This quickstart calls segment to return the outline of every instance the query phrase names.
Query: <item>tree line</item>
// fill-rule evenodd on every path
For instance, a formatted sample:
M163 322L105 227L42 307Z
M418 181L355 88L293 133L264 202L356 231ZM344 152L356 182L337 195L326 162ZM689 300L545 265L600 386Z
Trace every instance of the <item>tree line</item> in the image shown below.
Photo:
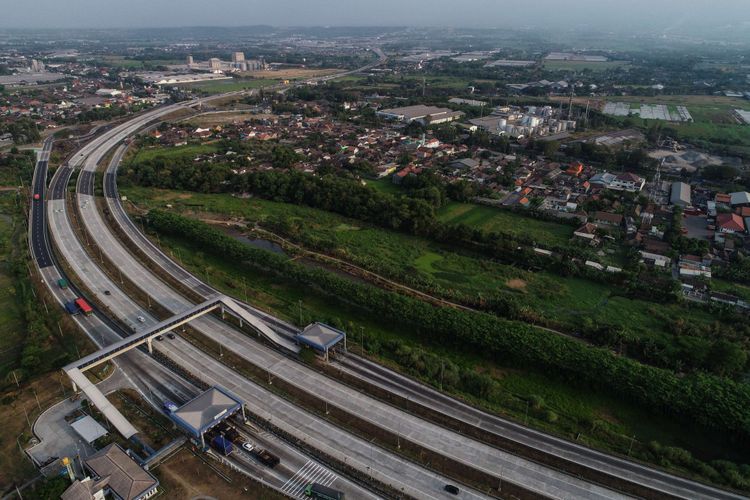
M306 267L283 256L248 246L201 222L159 210L152 210L148 216L149 225L163 233L182 237L221 257L281 276L340 298L395 323L409 325L418 337L429 343L462 350L467 348L515 366L532 367L546 373L555 374L565 381L617 394L651 411L691 421L707 429L719 431L744 442L750 438L750 413L746 410L750 402L750 387L727 379L701 373L679 376L667 370L645 365L631 359L620 357L606 349L592 347L562 336L550 334L530 325L503 319L489 314L436 307L416 299L346 279L326 270Z

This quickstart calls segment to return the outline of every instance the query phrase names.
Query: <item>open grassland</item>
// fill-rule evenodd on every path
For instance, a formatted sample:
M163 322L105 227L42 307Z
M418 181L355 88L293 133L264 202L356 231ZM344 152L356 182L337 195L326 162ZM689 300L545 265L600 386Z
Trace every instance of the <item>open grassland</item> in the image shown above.
M192 117L184 122L197 127L216 127L214 126L234 123L252 119L273 119L276 115L270 114L264 114L252 113L249 111L234 110L219 113L215 112L208 113Z
M441 208L437 217L443 222L454 224L461 223L476 228L488 231L495 231L508 233L516 236L530 236L540 243L551 246L568 244L574 232L574 227L553 222L542 221L509 211L493 207L462 203L452 202Z
M632 435L636 435L636 447L653 439L690 448L701 455L712 456L717 445L710 436L685 429L657 416L648 414L612 395L593 393L587 388L556 381L554 374L546 374L506 365L500 359L489 359L481 353L427 344L423 348L466 369L488 374L497 382L499 393L490 400L473 401L499 413L540 428L605 449L626 451ZM175 255L192 271L223 291L247 300L256 306L297 324L304 324L318 320L338 326L349 332L350 348L357 350L362 338L367 349L382 345L389 340L396 340L416 346L420 344L420 335L408 328L403 328L396 322L352 305L342 298L330 296L281 276L260 271L203 251L192 242L161 234L159 240L166 252ZM267 202L240 200L245 208L225 200L219 204L239 212L263 216ZM544 400L544 411L530 410L526 418L524 401L533 395ZM339 222L333 231L345 234L367 233L369 229ZM380 347L375 347L375 353L384 356L384 362L393 364L393 353L383 353ZM171 199L167 196L155 192L160 204ZM307 221L320 222L315 214L306 213ZM138 194L130 190L129 197L138 198ZM201 198L193 198L188 201L195 204ZM549 412L554 413L555 418L548 418ZM471 399L467 394L456 394Z
M631 64L627 61L606 61L602 62L580 61L553 61L545 60L543 63L543 68L547 70L558 71L581 71L586 70L595 71L603 71L615 68L626 67Z
M6 216L0 214L0 355L0 374L7 374L17 362L22 348L24 331L24 322L15 297L14 281L8 268L10 253L13 249L13 228L11 220Z
M704 123L723 124L737 124L731 116L731 110L736 109L750 109L750 102L740 98L733 98L722 96L698 95L674 95L672 96L625 96L609 99L615 101L642 104L661 104L669 106L686 106L694 119L695 125ZM682 127L693 125L683 123Z
M322 68L318 69L304 68L287 68L276 70L246 72L240 73L241 76L262 79L292 80L312 78L317 77L330 75L343 71L335 68Z
M106 65L126 68L127 69L142 69L147 66L163 66L180 64L184 64L184 60L173 59L163 60L140 60L128 59L122 56L102 56L95 61L102 65Z
M279 83L279 80L273 79L238 79L234 78L232 79L182 84L184 86L211 94L216 94L244 90L255 89L272 85Z
M171 204L174 209L198 218L215 219L230 216L243 219L251 223L284 220L298 233L289 237L298 242L315 241L317 246L329 249L328 253L376 272L395 278L409 276L418 281L429 282L446 291L454 290L473 298L500 295L512 296L542 318L552 318L568 330L575 331L581 327L584 321L596 324L619 325L644 338L670 339L669 324L679 317L696 324L711 324L714 318L702 309L686 307L678 304L657 305L650 302L619 296L613 287L580 278L568 278L545 272L529 271L451 249L421 238L364 224L359 221L315 209L258 199L242 199L226 195L210 195L142 188L128 188L122 192L141 208L156 208ZM535 220L489 207L455 204L459 208L479 208L512 218L494 220L495 228L508 221L522 229L534 223L558 225ZM568 226L560 226L566 230L573 230Z
M212 153L218 151L218 147L214 144L208 143L202 144L188 145L165 148L161 146L157 146L152 148L141 148L134 154L128 157L129 161L140 162L151 160L157 157L163 157L168 159L172 159L185 156L192 157L199 155Z

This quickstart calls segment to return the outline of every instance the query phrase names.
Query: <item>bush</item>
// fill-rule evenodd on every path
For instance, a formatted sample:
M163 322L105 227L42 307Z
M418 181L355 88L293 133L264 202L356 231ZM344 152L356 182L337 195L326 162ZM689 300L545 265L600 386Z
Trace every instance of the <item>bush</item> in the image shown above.
M401 326L408 325L425 341L448 348L464 349L470 348L489 357L558 375L563 380L616 394L652 411L681 418L744 440L750 439L750 387L711 375L701 374L678 376L671 371L645 365L631 359L620 357L607 350L588 346L572 339L549 333L527 324L502 319L489 314L436 307L416 299L346 279L323 269L306 267L277 254L250 247L201 222L154 209L148 216L150 224L160 231L185 238L221 257L271 272L339 298ZM487 398L493 380L485 375L461 373L460 384L462 389L478 397ZM409 359L405 352L401 357L413 369L419 360Z

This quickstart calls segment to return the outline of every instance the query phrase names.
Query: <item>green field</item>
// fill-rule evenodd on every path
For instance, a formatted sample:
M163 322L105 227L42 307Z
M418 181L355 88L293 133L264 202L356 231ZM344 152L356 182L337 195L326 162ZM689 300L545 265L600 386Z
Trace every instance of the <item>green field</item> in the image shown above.
M272 85L279 83L279 80L271 79L236 79L212 81L208 82L183 84L183 86L205 92L211 94L216 94L249 89L255 89Z
M733 109L750 109L750 104L747 100L722 96L692 95L675 95L673 96L658 96L654 97L636 96L623 96L612 99L621 102L630 102L634 104L663 104L672 108L678 106L686 106L690 112L696 124L712 123L717 124L736 124L730 114Z
M16 300L14 288L14 281L8 268L10 253L13 249L13 224L8 216L0 214L0 333L0 375L5 376L14 368L18 362L25 328L23 319ZM8 195L3 193L2 197L7 199Z
M151 160L157 157L163 157L168 159L172 159L185 156L191 157L204 154L212 153L218 151L218 147L214 144L204 144L188 145L166 148L160 146L152 148L140 148L135 155L131 156L128 161L132 161L135 163Z
M503 232L517 236L525 236L532 237L541 244L546 246L567 245L572 237L575 229L571 226L552 222L543 221L503 209L480 205L451 202L439 210L438 217L442 222L451 223L462 223L481 230Z
M128 59L122 56L105 56L97 59L95 62L101 65L105 65L121 67L128 69L142 69L147 66L164 66L168 65L185 64L184 60L171 59L167 60L140 60Z
M717 450L724 446L710 437L634 407L614 395L592 393L589 389L556 380L553 374L544 374L504 365L501 360L490 360L479 353L457 351L437 345L428 345L429 351L466 369L478 371L492 376L500 393L493 401L477 401L500 413L521 421L525 420L525 399L533 395L543 398L546 410L553 410L560 418L554 422L548 421L540 412L530 412L528 424L595 446L626 452L631 436L636 435L636 449L651 440L689 448L699 456L715 457ZM366 345L381 344L389 339L400 339L417 346L419 336L395 322L364 311L345 302L279 276L269 274L223 259L194 246L191 242L161 234L160 241L168 253L175 255L191 270L225 292L248 300L258 307L295 323L304 324L315 320L328 322L350 333L350 349L358 350L363 333ZM379 244L379 248L369 250L385 258L398 259L397 251L401 253L401 260L431 272L446 261L472 265L484 270L484 278L477 276L477 283L487 281L495 268L483 269L486 264L476 258L471 264L438 248L430 248L428 243L400 235L391 236L349 220L314 210L259 200L243 200L221 195L191 195L153 190L129 189L126 194L140 204L158 206L166 202L174 203L178 211L180 203L203 204L205 209L218 209L256 219L283 215L300 218L318 234L337 234L344 240L355 242L349 249L353 252ZM386 363L393 363L392 353L383 352L378 348ZM597 303L601 302L595 290L589 294ZM508 269L508 276L518 276L519 271ZM300 301L302 305L302 319L299 310Z
M458 252L425 239L376 227L321 210L258 199L242 199L223 194L217 195L180 192L143 188L127 188L122 191L141 208L155 208L170 204L178 211L194 211L243 217L251 223L284 219L297 228L297 242L315 241L337 256L371 270L397 279L405 275L449 293L454 290L473 298L507 294L518 299L540 318L553 318L557 324L572 331L580 329L583 323L621 325L639 336L668 340L671 335L668 330L669 323L680 317L694 323L709 324L714 318L702 309L684 307L678 304L659 305L616 295L610 286L579 278L568 278L545 272L532 272L479 257ZM524 227L531 223L546 224L572 231L569 227L535 220L489 207L455 204L451 213L468 207L489 210L491 215L509 216L514 224ZM535 229L542 232L542 225Z
M543 65L544 69L555 71L581 71L585 70L598 71L602 71L622 67L626 67L631 64L627 61L612 61L600 62L578 61L548 61L544 60Z
M399 186L394 184L391 179L391 175L384 178L375 180L370 180L366 181L367 185L375 189L384 193L391 194L403 194L403 192Z

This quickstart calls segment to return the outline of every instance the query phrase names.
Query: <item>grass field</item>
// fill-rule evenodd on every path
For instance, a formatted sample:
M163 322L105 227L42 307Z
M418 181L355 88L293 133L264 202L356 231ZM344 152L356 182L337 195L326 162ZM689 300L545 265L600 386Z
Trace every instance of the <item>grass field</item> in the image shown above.
M184 122L197 127L213 127L219 125L230 124L236 122L242 122L251 119L267 119L275 117L277 115L267 114L258 114L247 111L243 112L244 111L230 111L219 113L209 113L192 117Z
M191 157L203 154L207 154L217 151L218 147L214 144L206 143L207 144L188 145L166 148L159 146L152 148L140 148L135 155L129 157L129 161L140 162L150 160L156 157L175 158L186 156Z
M540 243L548 246L559 245L567 245L573 235L574 230L572 226L530 218L510 211L492 207L470 204L451 202L439 210L438 217L442 222L451 223L462 223L470 226L488 231L498 231L520 236L530 236Z
M381 192L389 194L402 194L403 192L400 187L394 184L391 179L390 175L384 178L375 180L370 180L366 181L368 186L373 188Z
M273 79L236 79L231 79L196 83L184 84L183 86L199 90L211 94L217 94L242 90L255 89L272 85L279 83L279 80Z
M108 65L121 67L129 69L141 69L147 66L162 66L180 64L184 64L183 60L172 59L168 60L138 60L128 59L122 56L104 56L97 59L96 62L102 65Z
M490 360L479 353L457 351L430 344L427 349L466 368L490 374L497 382L509 402L509 407L499 404L490 408L500 413L524 421L523 399L533 395L542 396L548 408L554 410L561 418L555 423L545 422L542 417L530 415L528 423L593 445L624 452L629 442L627 436L635 435L637 440L645 443L653 439L689 448L699 455L713 456L717 442L699 433L686 433L683 428L657 416L647 414L614 395L592 394L590 390L557 381L554 376L503 365L500 360ZM400 339L415 344L420 343L413 331L391 320L369 313L340 300L281 277L264 273L206 253L188 241L161 235L159 240L168 253L178 256L186 266L221 290L247 300L258 307L295 323L304 324L315 320L329 322L349 332L351 344L358 343L358 333L366 332L367 339ZM379 245L373 252L386 258L399 259L413 263L416 268L433 269L443 261L462 258L449 255L436 248L430 250L425 242L413 239L399 240L399 235L391 236L329 215L276 203L254 200L240 200L219 196L221 201L211 202L200 195L186 199L190 203L203 202L206 207L224 209L254 217L267 217L274 213L296 214L304 219L307 225L321 232L335 233L360 243L348 247L353 253L359 249ZM130 190L127 195L142 203L147 203L146 194L155 206L169 200L177 204L184 194L171 195L165 192ZM606 437L593 431L598 425L597 421L608 429ZM508 268L507 277L527 276L522 272ZM488 281L493 268L491 264L483 278L478 276L477 282ZM471 264L480 269L489 264L474 259Z
M543 68L548 70L557 71L581 71L585 70L598 71L603 71L615 68L626 67L631 64L627 61L611 61L601 62L579 61L549 61L545 60L543 63Z
M657 96L653 97L639 96L624 96L611 99L620 102L628 102L642 104L662 104L670 107L687 106L696 124L684 124L680 127L691 126L707 123L720 124L736 124L730 114L732 109L750 109L750 104L747 100L722 96L696 95L675 95L673 96Z
M0 330L2 334L0 338L0 375L5 376L14 366L18 362L25 326L14 295L14 283L8 269L8 257L11 250L13 229L9 220L4 216L0 216Z
M542 317L553 318L562 325L574 331L579 328L585 317L598 324L622 325L640 336L669 338L668 324L678 317L700 324L712 323L713 317L701 309L689 308L674 304L656 306L652 303L618 296L606 285L578 278L566 278L546 272L531 272L476 256L463 254L421 238L372 226L334 214L310 208L258 199L241 199L226 195L209 195L142 188L127 188L122 191L140 207L151 208L172 204L178 211L199 211L208 214L221 214L244 218L251 222L286 218L296 222L306 234L322 242L338 256L368 268L395 276L404 272L416 278L429 281L446 290L457 290L471 297L505 294L515 297ZM511 221L522 228L532 223L550 224L488 207L475 207L514 217ZM474 207L456 204L456 208Z
M287 68L289 69L284 69L269 71L257 71L240 73L241 76L245 77L245 76L253 78L282 80L287 79L291 80L313 78L315 77L331 75L342 71L341 69L331 68L324 69L296 68Z

